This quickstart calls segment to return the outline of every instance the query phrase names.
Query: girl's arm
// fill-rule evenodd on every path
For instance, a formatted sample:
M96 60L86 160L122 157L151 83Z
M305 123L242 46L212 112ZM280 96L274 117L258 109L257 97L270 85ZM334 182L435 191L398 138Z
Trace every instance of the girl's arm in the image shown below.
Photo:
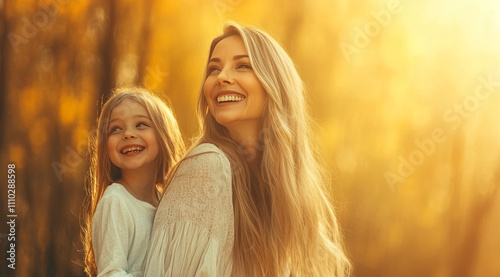
M133 226L132 216L124 200L117 195L108 195L103 197L99 203L93 218L92 227L92 241L98 273L98 277L105 276L134 276L128 273L129 267L127 259L129 252L130 239Z
M154 226L145 262L145 276L200 276L204 277L227 276L231 271L231 253L234 240L234 219L232 203L231 171L229 161L221 152L212 145L218 152L203 152L195 155L191 155L181 163L158 208Z

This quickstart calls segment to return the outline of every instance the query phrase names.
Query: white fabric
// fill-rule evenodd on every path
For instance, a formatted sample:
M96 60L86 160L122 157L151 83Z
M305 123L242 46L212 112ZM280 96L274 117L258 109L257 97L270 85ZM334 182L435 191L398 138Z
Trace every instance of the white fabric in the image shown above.
M92 223L92 240L96 263L98 270L98 277L111 276L115 277L122 276L143 276L143 264L151 232L155 212L156 208L148 203L137 199L126 190L121 184L114 183L107 187L102 198L98 204Z
M234 241L234 217L232 197L231 172L230 164L225 154L214 145L205 143L198 146L182 161L163 197L157 210L150 242L145 262L145 276L151 277L168 276L179 276L222 277L231 275L232 267L232 261L231 257Z

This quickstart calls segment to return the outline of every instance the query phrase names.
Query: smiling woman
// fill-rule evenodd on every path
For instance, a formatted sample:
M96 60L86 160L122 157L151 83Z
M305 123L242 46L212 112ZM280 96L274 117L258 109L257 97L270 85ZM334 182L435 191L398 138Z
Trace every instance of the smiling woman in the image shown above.
M255 136L262 128L262 122L261 120L266 98L266 92L253 70L248 54L241 36L231 36L220 41L215 47L207 67L207 71L208 75L203 86L203 90L208 106L210 112L214 117L218 123L226 127L231 135L237 142L242 143L244 139L251 136Z
M325 182L320 174L321 170L310 143L311 136L301 80L290 58L275 40L262 31L229 23L221 36L214 39L210 49L204 83L199 95L198 110L202 132L189 154L179 163L158 208L145 263L145 276L323 276L344 277L350 275L350 264L344 253L340 231L335 214L326 196Z

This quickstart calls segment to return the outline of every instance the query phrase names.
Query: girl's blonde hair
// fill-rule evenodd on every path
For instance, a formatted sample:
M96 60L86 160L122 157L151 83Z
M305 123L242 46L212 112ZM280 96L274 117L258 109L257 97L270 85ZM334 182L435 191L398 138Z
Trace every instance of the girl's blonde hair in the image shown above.
M209 111L203 88L199 94L198 109L202 132L198 143L207 142L215 144L227 155L232 167L232 182L235 222L235 238L233 254L233 276L280 276L289 269L292 276L350 276L351 265L344 252L340 229L333 209L327 196L326 182L316 156L311 147L310 119L306 108L303 85L291 59L277 42L267 34L257 29L243 27L230 21L225 27L222 35L214 39L211 45L208 60L218 42L227 37L236 35L241 37L247 50L253 70L268 94L262 119L263 127L258 136L260 156L259 160L244 157L243 148L230 138L228 130L217 122Z
M159 146L159 152L156 159L155 176L156 187L160 193L164 190L168 175L173 167L183 156L185 152L185 145L173 112L165 102L145 89L136 87L114 88L112 95L109 99L103 106L97 124L97 132L90 140L91 163L89 175L89 184L87 188L87 197L85 202L84 219L82 230L82 237L85 254L85 271L89 276L93 276L97 275L97 271L92 243L91 230L92 232L92 219L98 204L106 188L112 183L121 178L121 170L112 163L109 157L107 148L108 132L108 126L112 110L125 99L129 99L137 102L145 107L151 119L153 127L156 133Z

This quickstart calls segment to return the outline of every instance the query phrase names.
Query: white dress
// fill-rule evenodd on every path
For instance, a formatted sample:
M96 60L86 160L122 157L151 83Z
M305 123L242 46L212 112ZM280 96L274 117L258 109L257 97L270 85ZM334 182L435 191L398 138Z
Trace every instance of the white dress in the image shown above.
M182 161L164 195L157 210L148 250L146 256L144 274L149 277L170 276L192 276L209 277L230 276L232 269L232 253L234 241L234 217L232 197L232 184L230 163L224 153L213 144L204 143L198 146Z
M143 264L151 232L155 212L156 208L149 203L137 199L126 190L121 184L113 183L107 187L98 205L92 221L92 242L95 255L95 259L98 270L98 276L143 276Z

